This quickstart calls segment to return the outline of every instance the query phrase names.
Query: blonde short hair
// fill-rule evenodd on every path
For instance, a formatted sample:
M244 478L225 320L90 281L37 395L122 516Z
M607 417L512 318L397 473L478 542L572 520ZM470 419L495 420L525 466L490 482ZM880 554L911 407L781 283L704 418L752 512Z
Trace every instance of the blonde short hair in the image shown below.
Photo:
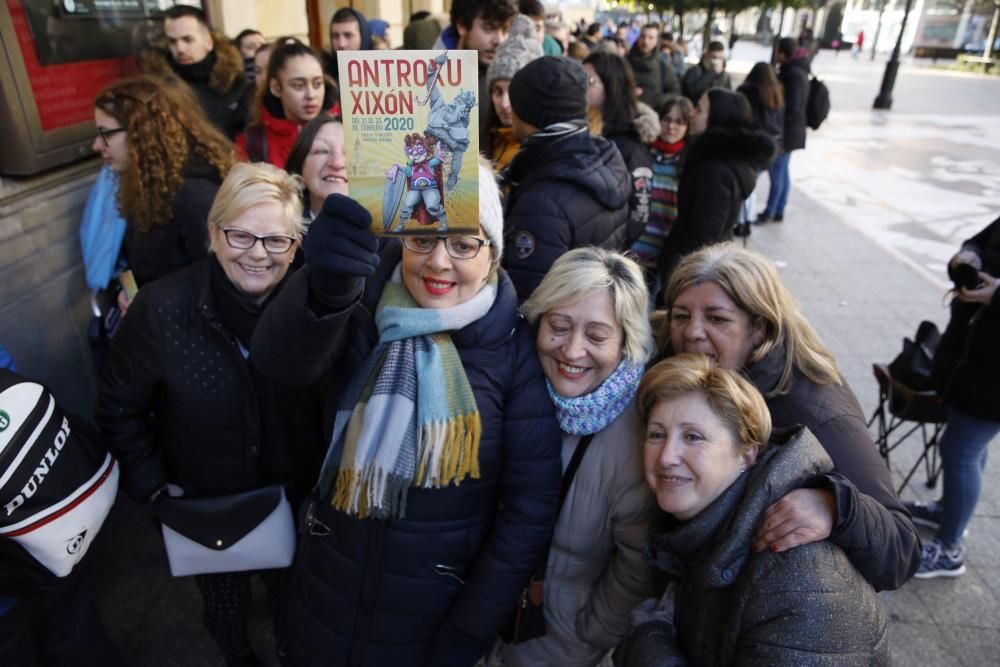
M620 253L596 247L580 247L567 252L558 258L530 297L522 306L522 311L531 324L536 327L542 315L556 307L577 302L596 290L607 289L610 295L617 320L624 332L623 351L624 357L637 364L644 364L651 356L654 345L648 315L648 292L641 268L636 262Z
M755 446L761 452L769 440L771 429L771 418L764 399L754 386L739 373L718 367L708 356L692 353L687 353L671 357L656 364L646 372L639 386L636 400L638 412L643 423L647 422L656 403L671 400L693 393L701 395L709 405L715 415L729 428L740 454Z
M834 358L801 312L796 302L779 277L773 262L765 256L732 243L723 243L705 247L683 258L671 274L666 290L666 304L668 315L660 335L661 353L669 353L669 312L679 295L688 288L710 282L720 287L735 304L763 326L763 340L750 354L746 366L751 365L761 360L777 347L785 346L785 362L782 375L771 395L785 394L790 390L795 368L811 381L821 385L842 383Z
M238 163L231 170L219 189L208 216L209 231L213 228L221 229L249 209L257 205L274 202L280 205L290 236L301 241L305 229L302 213L302 181L300 177L292 175L268 163Z

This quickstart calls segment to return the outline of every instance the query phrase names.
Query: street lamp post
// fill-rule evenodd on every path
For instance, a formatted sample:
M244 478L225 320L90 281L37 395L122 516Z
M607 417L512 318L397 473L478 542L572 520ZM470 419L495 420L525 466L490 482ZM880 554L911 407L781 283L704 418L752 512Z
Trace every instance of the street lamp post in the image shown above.
M904 12L899 34L889 60L886 66L879 93L875 99L873 105L874 109L890 110L892 105L892 93L899 65L899 59L903 37L908 17L911 7L912 0L906 0Z

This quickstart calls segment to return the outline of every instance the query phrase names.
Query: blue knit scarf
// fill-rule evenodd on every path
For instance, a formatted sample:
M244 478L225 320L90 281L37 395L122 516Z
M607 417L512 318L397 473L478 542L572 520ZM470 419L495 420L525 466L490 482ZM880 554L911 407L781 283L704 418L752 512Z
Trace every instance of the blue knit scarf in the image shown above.
M459 330L486 315L495 301L497 290L496 280L489 281L472 299L451 308L437 309L419 307L400 280L398 266L391 282L385 285L374 317L381 338L347 388L342 405L336 416L331 444L320 477L320 492L336 509L359 518L404 518L408 488L438 488L479 476L478 446L481 433L480 415L463 366L449 332Z
M556 407L556 415L563 432L578 435L586 435L600 432L618 417L635 396L644 370L642 365L623 359L616 369L608 376L596 390L582 396L570 398L558 394L546 379L548 391Z

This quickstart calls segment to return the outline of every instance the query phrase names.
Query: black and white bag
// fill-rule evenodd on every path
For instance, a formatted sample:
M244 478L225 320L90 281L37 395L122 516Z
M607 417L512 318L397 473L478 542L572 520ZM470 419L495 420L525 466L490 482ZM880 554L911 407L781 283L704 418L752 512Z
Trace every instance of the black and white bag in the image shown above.
M44 387L0 368L0 541L10 540L55 577L65 578L86 554L103 524L115 500L118 485L119 467L112 456L98 447L91 432L87 431L60 408L52 394Z

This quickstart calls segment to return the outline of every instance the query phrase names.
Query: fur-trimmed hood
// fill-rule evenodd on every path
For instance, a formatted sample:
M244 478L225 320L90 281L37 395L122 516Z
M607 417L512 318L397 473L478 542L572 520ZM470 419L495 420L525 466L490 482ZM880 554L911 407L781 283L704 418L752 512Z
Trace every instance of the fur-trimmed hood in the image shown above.
M746 194L752 192L758 173L767 168L770 161L774 158L777 148L774 139L763 132L747 128L711 128L691 141L685 161L685 169L692 169L698 162L713 160L728 165L740 176L741 184L745 186Z
M214 45L213 50L207 58L215 58L207 79L207 87L220 95L226 95L246 84L243 59L237 48L221 33L215 31L211 33ZM138 57L140 70L145 74L161 76L177 76L188 83L193 84L186 75L186 68L175 63L164 40L158 40L141 52ZM195 65L188 68L198 67Z
M648 105L640 101L637 108L637 114L633 121L636 132L643 144L649 145L653 143L659 135L660 131L660 125L659 118L655 110Z

